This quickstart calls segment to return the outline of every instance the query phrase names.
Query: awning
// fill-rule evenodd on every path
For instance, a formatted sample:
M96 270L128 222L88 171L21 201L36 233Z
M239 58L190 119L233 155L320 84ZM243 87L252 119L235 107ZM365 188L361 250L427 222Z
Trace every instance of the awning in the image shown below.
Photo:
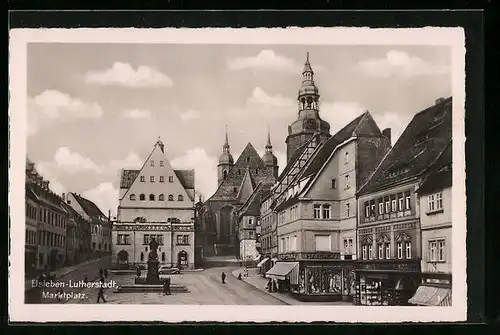
M264 263L265 264L269 259L270 258L264 258L264 259L260 261L257 265L257 267L262 267Z
M260 259L261 255L259 255L255 257L254 260L254 261L258 261Z
M415 305L426 306L451 306L451 290L448 288L439 287L424 285L420 285L414 295L408 302Z
M266 277L278 280L285 280L288 275L296 268L298 268L298 262L277 262L274 266L273 268L266 272Z

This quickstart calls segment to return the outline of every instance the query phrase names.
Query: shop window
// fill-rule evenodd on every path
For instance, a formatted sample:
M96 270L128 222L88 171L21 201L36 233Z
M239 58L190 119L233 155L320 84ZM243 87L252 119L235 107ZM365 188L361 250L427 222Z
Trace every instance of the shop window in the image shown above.
M299 290L314 294L328 293L341 294L342 290L342 272L340 269L316 268L306 268L308 281L306 284L301 284L305 282L305 278L304 274L300 273L299 278Z

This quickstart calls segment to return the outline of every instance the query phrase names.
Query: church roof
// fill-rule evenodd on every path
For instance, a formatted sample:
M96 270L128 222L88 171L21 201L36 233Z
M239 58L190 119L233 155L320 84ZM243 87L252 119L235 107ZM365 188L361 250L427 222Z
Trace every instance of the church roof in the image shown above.
M377 191L407 181L420 177L425 170L436 160L447 147L452 135L452 97L430 107L416 114L408 125L395 144L379 165L367 182L361 188L357 195L361 195Z
M254 184L272 177L272 172L268 171L264 162L251 143L248 143L235 163L228 173L227 176L209 200L215 200L226 201L231 200L240 201L245 201L246 199L241 199L240 194L240 189L246 178L247 170L251 177Z
M185 189L194 189L194 170L173 170L181 183ZM128 189L133 183L139 174L141 170L123 170L122 172L121 179L120 188L124 189Z

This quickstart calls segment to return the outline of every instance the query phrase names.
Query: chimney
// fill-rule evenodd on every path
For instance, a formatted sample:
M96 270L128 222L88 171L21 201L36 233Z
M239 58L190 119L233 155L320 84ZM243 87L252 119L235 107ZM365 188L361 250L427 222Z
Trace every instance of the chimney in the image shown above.
M66 198L65 193L62 193L62 197L61 195L63 201L66 202Z
M388 139L390 143L392 143L391 140L391 128L385 128L382 132L383 135Z
M435 104L437 105L441 103L445 100L445 99L441 97L435 100Z

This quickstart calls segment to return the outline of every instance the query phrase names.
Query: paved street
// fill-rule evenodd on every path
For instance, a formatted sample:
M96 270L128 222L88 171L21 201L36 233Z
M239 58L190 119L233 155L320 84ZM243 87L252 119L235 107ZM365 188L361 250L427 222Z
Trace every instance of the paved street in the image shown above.
M113 304L180 304L209 305L286 305L284 303L266 293L259 290L249 284L239 280L231 275L233 268L212 268L199 272L187 272L180 275L170 275L173 284L178 284L185 285L191 293L175 293L167 297L161 293L113 293L111 289L105 291L108 303ZM97 289L86 289L85 292L88 297L79 301L68 301L68 303L75 303L92 304L96 303L97 297ZM128 284L133 284L134 279L133 275L115 275L109 279L116 281L119 285ZM226 274L226 284L221 284L221 274L224 270Z
M98 279L98 273L100 268L110 268L111 260L110 256L106 256L94 262L84 264L80 266L73 267L70 272L62 276L56 278L55 282L65 286L62 290L64 292L71 292L75 293L82 292L84 288L68 288L69 281L76 281L83 280L85 275L87 275L89 282ZM25 303L41 303L45 304L56 303L62 303L54 298L42 298L42 292L51 293L57 293L59 289L55 287L49 288L36 288L28 290L25 294ZM59 272L64 272L62 268Z

